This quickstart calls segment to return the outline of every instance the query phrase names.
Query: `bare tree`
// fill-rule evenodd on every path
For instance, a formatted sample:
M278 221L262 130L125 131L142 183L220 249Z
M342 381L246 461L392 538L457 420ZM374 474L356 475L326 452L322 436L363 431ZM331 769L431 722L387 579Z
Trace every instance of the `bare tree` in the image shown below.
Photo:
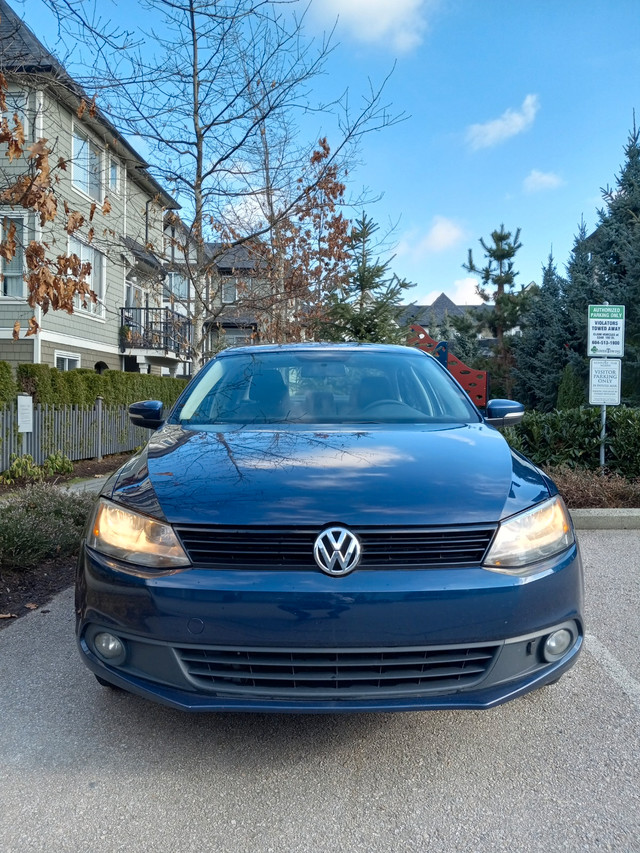
M249 246L256 257L255 275L269 286L244 294L245 305L258 303L269 318L267 335L279 339L290 335L285 326L296 325L322 287L329 286L331 268L340 275L341 238L346 242L348 228L338 209L343 201L345 171L363 135L395 122L382 101L382 89L371 89L356 112L350 111L347 94L329 104L313 105L310 92L313 81L321 72L332 48L329 38L316 42L305 37L303 21L295 16L296 3L270 0L141 0L151 25L144 44L131 51L112 54L84 84L100 93L98 98L117 126L136 137L155 173L182 205L181 220L185 227L177 230L171 245L190 281L188 298L182 301L192 322L194 364L202 364L208 331L220 316L222 282L216 271L218 260L236 246ZM319 132L302 137L302 126L318 123L318 111L332 122L336 138L331 148Z

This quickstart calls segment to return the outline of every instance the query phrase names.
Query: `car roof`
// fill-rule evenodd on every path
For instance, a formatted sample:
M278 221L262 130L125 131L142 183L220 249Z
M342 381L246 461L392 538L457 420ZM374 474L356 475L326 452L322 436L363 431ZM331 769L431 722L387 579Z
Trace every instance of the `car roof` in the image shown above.
M250 354L255 355L293 351L314 353L356 351L397 353L401 352L408 355L425 356L423 352L413 347L400 345L350 342L343 343L323 342L306 342L301 343L253 345L238 347L232 347L224 349L217 354L216 358L242 354Z

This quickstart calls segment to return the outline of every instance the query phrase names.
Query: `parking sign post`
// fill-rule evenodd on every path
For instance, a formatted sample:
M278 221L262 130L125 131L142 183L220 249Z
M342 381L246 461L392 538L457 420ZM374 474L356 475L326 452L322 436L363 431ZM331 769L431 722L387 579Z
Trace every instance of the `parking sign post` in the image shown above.
M606 409L607 405L619 405L621 384L621 358L624 354L625 314L625 305L588 305L588 354L590 361L589 404L601 406L600 461L600 466L605 467Z

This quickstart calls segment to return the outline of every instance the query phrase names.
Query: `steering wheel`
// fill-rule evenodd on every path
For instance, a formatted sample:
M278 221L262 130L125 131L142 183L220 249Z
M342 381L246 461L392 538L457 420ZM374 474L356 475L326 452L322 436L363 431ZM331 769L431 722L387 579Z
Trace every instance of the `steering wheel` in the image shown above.
M387 406L400 407L406 409L406 404L396 400L388 398L385 398L380 400L374 401L370 403L362 409L362 412L365 413L372 409L374 409L383 406Z

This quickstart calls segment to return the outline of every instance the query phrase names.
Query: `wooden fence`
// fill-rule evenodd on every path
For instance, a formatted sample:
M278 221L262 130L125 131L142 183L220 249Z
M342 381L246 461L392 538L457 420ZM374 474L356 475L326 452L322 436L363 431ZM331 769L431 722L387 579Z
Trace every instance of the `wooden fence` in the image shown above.
M8 469L13 454L20 456L27 454L32 456L36 464L42 464L47 457L56 452L60 452L72 460L99 458L105 455L129 451L146 443L150 435L149 430L135 426L130 422L127 407L105 407L99 397L94 406L66 406L38 405L33 407L32 431L19 433L17 405L13 403L0 409L0 472Z

